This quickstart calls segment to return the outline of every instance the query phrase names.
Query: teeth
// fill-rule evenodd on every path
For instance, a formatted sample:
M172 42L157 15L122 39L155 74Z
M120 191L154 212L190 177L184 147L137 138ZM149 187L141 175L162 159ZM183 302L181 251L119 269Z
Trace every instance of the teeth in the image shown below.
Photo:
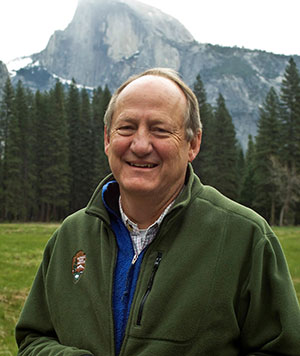
M138 164L130 163L130 165L134 167L145 168L153 168L154 166L154 164Z

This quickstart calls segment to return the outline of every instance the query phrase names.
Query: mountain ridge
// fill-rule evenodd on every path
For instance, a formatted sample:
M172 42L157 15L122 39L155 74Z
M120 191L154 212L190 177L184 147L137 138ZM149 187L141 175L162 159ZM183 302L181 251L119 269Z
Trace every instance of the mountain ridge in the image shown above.
M242 143L244 148L247 143L249 134L256 135L259 107L271 86L279 90L284 71L290 57L261 51L235 47L225 47L198 43L189 32L179 21L157 9L134 0L80 0L73 19L64 31L55 31L44 50L31 56L31 63L19 69L13 79L14 83L20 78L29 88L45 90L53 86L57 78L68 80L75 79L78 84L88 87L108 86L112 92L131 75L151 67L170 67L178 71L191 87L199 73L206 89L208 102L214 105L219 93L225 98L228 109L233 118L238 140ZM298 66L300 66L300 57L293 56Z

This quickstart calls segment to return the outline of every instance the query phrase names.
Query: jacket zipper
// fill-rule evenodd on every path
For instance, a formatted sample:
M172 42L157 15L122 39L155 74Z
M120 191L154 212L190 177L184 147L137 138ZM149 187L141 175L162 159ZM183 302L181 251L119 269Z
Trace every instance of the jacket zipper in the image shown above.
M149 295L151 291L153 284L154 279L159 266L162 258L162 253L160 252L158 252L153 268L152 273L147 286L147 289L141 301L139 308L137 320L137 325L140 326L143 312L144 306Z

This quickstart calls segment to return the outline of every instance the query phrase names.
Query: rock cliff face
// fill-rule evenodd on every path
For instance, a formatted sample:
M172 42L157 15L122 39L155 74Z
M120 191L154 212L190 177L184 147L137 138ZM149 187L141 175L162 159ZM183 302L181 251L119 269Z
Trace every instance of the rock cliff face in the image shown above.
M51 38L45 50L36 56L42 66L51 72L65 78L74 78L81 84L88 86L95 86L107 84L111 87L115 87L130 74L148 67L157 66L171 67L179 69L181 62L181 54L177 45L187 45L193 42L192 36L178 21L149 6L134 1L98 0L81 0L79 4L73 20L65 31L57 31Z
M216 46L207 45L202 51L187 51L181 70L183 76L190 85L194 81L195 73L200 73L205 86L209 103L214 103L220 92L226 100L226 104L232 116L237 133L237 137L244 147L246 147L249 134L256 135L257 129L257 122L259 115L259 107L264 100L267 93L272 86L279 92L282 79L285 68L288 63L289 57L274 54L261 51L254 51L238 48L227 48ZM300 57L295 58L300 70Z
M186 82L191 86L200 72L207 93L208 101L214 105L219 92L223 95L236 127L238 138L245 148L249 134L255 135L259 107L271 86L279 89L283 74L289 58L261 51L254 51L238 48L230 48L197 43L186 29L175 19L152 7L133 0L79 0L78 7L72 21L64 31L56 31L51 37L45 50L31 56L31 64L17 71L14 81L20 79L32 89L48 89L53 86L56 76L68 80L74 78L78 84L88 87L108 86L112 91L131 75L151 67L170 67L180 72ZM295 61L300 69L300 57L295 56Z

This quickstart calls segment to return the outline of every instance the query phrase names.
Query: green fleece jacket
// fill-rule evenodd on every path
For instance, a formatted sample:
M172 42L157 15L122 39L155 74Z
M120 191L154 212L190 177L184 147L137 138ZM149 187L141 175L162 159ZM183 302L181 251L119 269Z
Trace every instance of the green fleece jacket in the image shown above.
M202 185L189 166L188 183L162 222L157 236L145 252L140 271L122 346L120 356L202 356L279 355L300 356L300 309L285 259L277 238L264 220L254 212L228 199L211 187ZM112 296L114 269L117 253L117 245L101 195L102 186L113 177L109 176L99 185L86 209L80 211L68 217L50 240L46 248L42 262L16 328L16 336L19 347L19 355L60 356L92 355L97 356L114 356L115 352Z

